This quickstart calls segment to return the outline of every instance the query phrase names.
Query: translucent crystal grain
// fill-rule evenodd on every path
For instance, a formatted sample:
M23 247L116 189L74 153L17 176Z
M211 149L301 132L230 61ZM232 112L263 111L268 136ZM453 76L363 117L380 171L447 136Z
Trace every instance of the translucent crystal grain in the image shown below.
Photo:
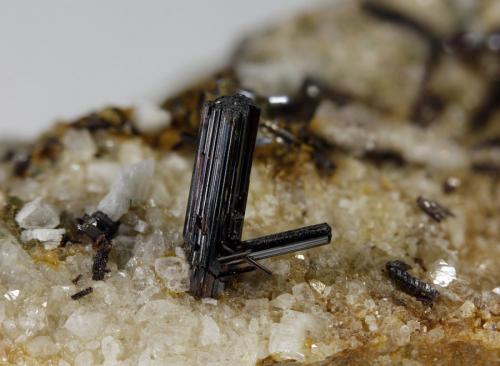
M309 314L307 314L290 310L287 310L284 314L280 322L271 326L271 332L269 342L269 351L276 359L283 360L289 360L304 361L305 357L305 339L308 330L315 326L315 319Z
M123 214L127 213L131 204L136 204L141 203L145 199L149 189L154 169L154 161L149 159L125 168L113 183L108 194L101 200L98 206L98 210L102 211L113 220L118 220Z
M293 305L295 302L295 297L290 294L286 293L278 296L274 299L272 300L270 304L274 307L282 309L290 309Z
M449 264L443 260L439 260L439 262L434 266L434 270L431 273L431 277L434 284L443 287L447 287L452 282L457 279L457 276L455 267Z
M120 341L115 338L111 336L107 336L102 339L101 344L101 351L106 362L110 363L110 361L116 361L122 352L122 346Z
M91 351L87 350L80 353L75 357L74 364L76 366L93 366L94 364L94 359L93 354Z
M35 240L43 242L45 249L49 250L51 249L55 249L60 243L64 234L65 234L65 229L32 229L28 230L24 230L21 234L21 241L26 242L31 240Z
M15 218L20 227L27 229L46 228L54 228L60 223L58 211L51 205L45 202L40 197L26 204L25 204L17 214Z
M73 334L83 340L91 340L95 338L100 332L104 328L106 316L102 313L91 311L78 310L71 314L63 326Z
M65 147L70 153L72 156L72 158L78 161L85 161L89 160L96 154L97 150L96 146L91 135L88 130L83 129L79 130L71 129L66 132L63 138L63 143Z
M178 257L166 257L156 259L154 264L155 270L157 274L163 281L166 287L171 290L177 292L183 292L189 290L189 265L186 260Z
M171 122L171 114L167 111L149 102L143 102L135 106L132 117L135 125L140 131L149 133L157 131L165 128L169 126Z
M201 321L202 327L200 338L200 342L202 346L208 346L206 345L216 344L220 343L220 337L221 339L220 331L219 327L212 317L208 316L203 316Z
M26 346L26 350L31 356L36 357L47 357L56 354L59 350L59 348L53 341L49 336L38 336L28 341Z

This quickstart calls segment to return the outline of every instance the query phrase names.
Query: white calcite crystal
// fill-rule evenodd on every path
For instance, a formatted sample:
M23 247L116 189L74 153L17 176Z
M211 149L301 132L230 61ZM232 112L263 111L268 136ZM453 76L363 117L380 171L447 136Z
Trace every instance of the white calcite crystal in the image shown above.
M133 117L132 117L136 127L142 132L148 133L155 132L162 129L167 128L170 124L171 120L171 116L169 112L165 110L160 108L154 104L149 102L142 102L134 107L133 113Z
M97 312L91 311L87 311L80 309L71 314L63 326L74 335L78 337L83 340L89 341L94 339L101 331L104 327L106 318L105 314Z
M99 160L95 160L88 163L85 167L88 184L88 191L98 193L103 193L107 192L116 178L121 172L121 168L120 164L114 161Z
M290 309L293 305L295 302L295 297L291 294L285 293L278 296L274 299L271 301L271 305L277 308L284 309Z
M72 158L78 161L87 161L91 159L97 152L97 148L89 131L83 129L81 130L70 129L66 133L63 138L63 143L65 147L70 153L72 156Z
M104 365L108 365L110 366L114 364L118 365L118 359L122 352L122 347L121 342L117 339L111 336L107 336L102 339L101 344L101 351L105 360Z
M163 281L166 287L171 290L177 292L183 292L189 290L189 265L185 258L173 257L157 258L154 263L155 272Z
M75 357L74 365L77 366L91 366L95 365L94 360L93 353L89 350L82 352Z
M203 316L201 321L202 327L200 337L200 344L203 346L214 344L220 344L221 336L219 327L212 317L208 316Z
M43 201L41 197L36 199L24 205L15 217L16 221L21 228L29 229L46 228L55 228L60 222L59 215L56 209L51 205Z
M39 336L34 338L27 342L26 350L30 356L37 357L47 357L58 353L59 348L53 341L50 336Z
M307 333L311 328L316 326L314 317L309 314L299 312L290 310L287 310L282 317L280 322L271 326L271 331L269 343L269 353L281 360L288 360L305 361L305 342Z
M21 234L21 241L26 242L31 240L35 240L43 242L45 248L49 250L49 249L53 249L57 247L60 243L65 233L65 229L30 229L24 230Z
M136 204L143 202L146 198L150 187L155 165L154 160L148 159L125 168L113 183L108 194L99 202L98 209L107 215L113 220L118 220L124 214L128 212L130 206Z

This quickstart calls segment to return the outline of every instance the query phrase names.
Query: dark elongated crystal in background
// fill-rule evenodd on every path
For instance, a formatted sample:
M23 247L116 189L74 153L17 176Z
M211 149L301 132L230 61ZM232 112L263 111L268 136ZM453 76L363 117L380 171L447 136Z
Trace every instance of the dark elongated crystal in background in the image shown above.
M224 280L235 275L252 271L258 268L269 274L269 270L257 262L259 260L328 243L331 238L331 230L327 224L322 224L242 242L241 238L248 193L250 174L259 121L260 110L252 100L242 95L238 94L230 97L222 97L212 102L205 103L199 128L198 141L184 228L184 238L189 250L191 269L190 291L195 297L217 297L224 288Z

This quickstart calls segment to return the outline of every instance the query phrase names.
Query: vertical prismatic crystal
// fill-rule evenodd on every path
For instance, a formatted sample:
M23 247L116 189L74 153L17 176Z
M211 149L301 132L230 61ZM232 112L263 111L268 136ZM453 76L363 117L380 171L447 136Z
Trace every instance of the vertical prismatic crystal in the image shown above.
M212 102L207 102L203 109L198 138L198 142L184 229L184 238L190 253L191 272L190 291L195 297L217 297L224 288L224 280L235 275L259 269L271 275L269 270L257 262L259 260L300 250L308 249L329 243L331 239L331 229L326 223L302 228L246 241L241 241L253 153L256 141L260 110L252 100L242 95L228 97L222 97Z
M190 249L192 271L191 286L192 293L198 296L215 296L223 287L217 277L220 273L220 267L216 257L227 248L232 247L240 241L243 226L252 160L259 120L260 110L250 99L240 95L229 97L223 97L205 104L201 120L194 168L184 230L184 238Z

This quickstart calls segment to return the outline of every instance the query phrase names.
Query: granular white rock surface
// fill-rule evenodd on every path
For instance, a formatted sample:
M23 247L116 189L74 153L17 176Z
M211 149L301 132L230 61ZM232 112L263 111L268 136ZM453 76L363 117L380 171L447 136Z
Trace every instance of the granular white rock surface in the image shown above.
M114 240L108 274L103 282L91 282L92 247L80 247L52 266L49 259L54 251L45 251L43 258L30 256L16 238L4 228L0 235L0 322L1 326L0 357L6 362L21 364L42 364L50 361L57 365L207 365L252 365L271 356L276 360L318 361L371 342L379 342L396 349L407 345L414 339L427 343L444 331L435 322L440 318L453 325L472 318L480 322L473 334L488 346L498 346L497 330L499 296L492 290L499 285L494 257L485 253L465 263L461 259L466 246L484 246L498 234L483 235L474 243L463 237L473 224L467 217L476 208L492 206L481 188L473 200L464 195L442 196L441 181L419 169L381 169L346 156L334 176L321 179L311 162L298 162L295 179L273 178L274 164L257 162L253 168L245 231L246 238L324 221L334 228L334 240L329 246L271 260L266 263L274 272L273 278L258 274L248 275L229 286L225 295L219 300L196 300L187 294L189 268L183 251L181 234L191 173L192 156L171 152L158 153L135 140L143 155L157 160L146 199L140 208L133 208L123 217L119 235ZM107 193L96 194L87 167L104 158L94 158L86 162L75 162L64 153L55 167L35 177L40 187L52 187L77 172L82 178L74 197L60 197L55 190L40 190L40 197L55 207L81 215L86 207L95 207ZM443 299L432 309L426 308L407 295L397 292L381 271L386 260L394 258L410 259L420 257L431 272L426 279L440 285ZM419 211L414 201L418 194L440 199L452 208L457 218L437 225ZM91 284L94 292L76 302L69 296ZM116 143L114 152L105 158L109 164L122 165L112 156L121 156L123 145ZM470 180L473 186L487 185L487 179ZM71 282L79 273L84 276L76 286ZM491 220L487 225L497 234L498 227ZM478 281L477 269L486 277ZM8 185L1 195L9 195Z

